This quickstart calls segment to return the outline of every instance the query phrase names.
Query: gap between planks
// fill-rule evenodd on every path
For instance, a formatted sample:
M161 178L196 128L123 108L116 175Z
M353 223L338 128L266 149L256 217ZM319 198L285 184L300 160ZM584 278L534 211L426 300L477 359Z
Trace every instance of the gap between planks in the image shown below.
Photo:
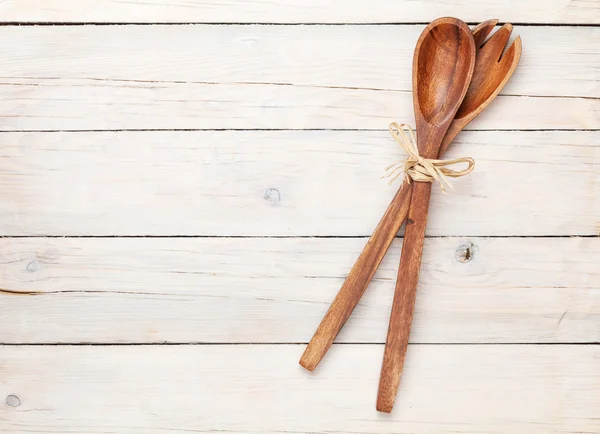
M38 22L20 21L10 21L6 22L0 22L0 27L66 27L89 26L105 27L114 26L225 26L325 26L329 27L350 26L425 26L431 23L426 21L420 22L358 22L338 23L316 22L248 22L225 22L193 21L187 22L183 21L179 22L73 22L66 21L62 22L42 21ZM512 21L510 23L515 26L528 27L581 27L595 28L600 27L600 23L539 23ZM475 26L481 23L477 21L470 21L465 23L470 26ZM499 21L498 26L504 25L505 21Z
M371 235L279 235L265 235L263 236L249 235L148 235L100 235L0 235L0 239L112 239L179 239L271 239L368 239ZM552 239L575 238L598 238L600 235L579 235L575 234L571 235L488 235L466 234L460 234L456 235L426 235L425 239L465 238L516 239ZM403 235L397 235L395 239L403 239Z
M82 346L87 347L91 346L102 347L123 347L136 346L140 347L198 346L304 346L308 344L308 341L304 342L159 342L155 343L149 342L100 342L75 342L71 343L57 342L40 342L20 343L0 342L0 347L75 347ZM596 342L478 342L422 342L408 343L409 346L490 346L585 346L600 345L600 341ZM378 346L383 347L385 343L363 342L334 342L331 346L350 346L354 345L363 346Z
M387 130L381 129L348 129L324 128L320 129L316 128L297 129L283 128L279 129L271 128L258 128L254 129L246 128L215 128L207 129L199 128L195 129L187 128L176 129L171 128L167 129L139 129L134 128L130 129L105 129L83 130L56 129L48 130L29 130L25 129L5 130L0 130L0 134L15 133L29 133L33 134L38 133L42 134L47 133L107 133L130 132L233 132L387 132ZM584 129L492 129L472 130L466 129L462 131L494 132L595 132L600 130L596 128L586 128Z

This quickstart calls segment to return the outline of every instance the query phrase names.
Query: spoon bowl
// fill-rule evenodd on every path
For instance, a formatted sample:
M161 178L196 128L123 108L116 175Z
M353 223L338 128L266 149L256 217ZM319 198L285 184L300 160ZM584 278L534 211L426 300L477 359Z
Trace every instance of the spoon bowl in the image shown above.
M464 54L470 50L473 43L473 38L470 30L459 25L455 22L445 18L442 23L434 25L426 33L415 52L416 75L413 84L413 88L416 92L415 99L415 111L420 113L424 121L431 125L439 125L452 119L455 111L449 104L458 107L465 94L464 78L471 75L473 68L473 58Z
M437 151L446 132L465 96L473 73L475 60L475 45L472 32L464 22L455 18L446 17L434 21L425 28L417 43L413 60L413 100L419 151L424 158L437 158Z

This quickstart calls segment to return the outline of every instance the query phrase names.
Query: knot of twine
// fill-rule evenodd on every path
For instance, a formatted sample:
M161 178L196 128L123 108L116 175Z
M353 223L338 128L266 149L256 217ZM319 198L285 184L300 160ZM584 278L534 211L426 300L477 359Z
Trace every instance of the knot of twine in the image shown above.
M441 185L442 192L446 192L446 187L453 189L452 185L447 178L456 178L464 176L472 172L476 163L472 158L468 157L447 160L429 159L421 157L418 150L415 133L409 125L392 122L389 127L389 132L394 139L409 156L406 160L397 162L389 166L385 169L386 173L382 178L392 177L389 182L390 185L403 174L406 182L410 184L411 180L417 182L437 182ZM446 168L453 164L467 163L469 165L464 170L458 171Z

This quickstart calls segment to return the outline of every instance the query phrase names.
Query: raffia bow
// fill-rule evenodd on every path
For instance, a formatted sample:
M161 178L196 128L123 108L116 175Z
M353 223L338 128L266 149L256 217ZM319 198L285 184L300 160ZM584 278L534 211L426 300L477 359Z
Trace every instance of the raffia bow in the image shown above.
M443 192L446 193L446 187L453 189L452 185L447 178L456 178L464 176L472 172L476 163L469 157L465 157L447 160L429 159L424 158L419 155L415 134L412 128L406 124L398 125L395 121L389 125L389 132L395 140L409 156L406 160L396 162L385 169L386 173L382 178L391 178L389 182L390 186L397 179L404 174L404 180L410 184L411 180L418 182L438 182ZM448 169L447 166L461 163L467 163L468 167L460 171Z

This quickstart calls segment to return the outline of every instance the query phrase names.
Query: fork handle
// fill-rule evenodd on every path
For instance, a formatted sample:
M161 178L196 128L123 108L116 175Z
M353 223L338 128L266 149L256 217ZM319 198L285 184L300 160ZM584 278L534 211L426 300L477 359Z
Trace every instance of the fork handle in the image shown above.
M386 342L380 378L377 402L377 410L382 412L391 413L398 390L408 344L410 331L414 309L426 227L432 183L416 182L413 187L413 191L404 238L399 269Z
M358 303L405 219L410 205L412 193L412 185L404 183L394 197L372 235L351 270L303 354L300 360L300 365L312 372L322 359Z

